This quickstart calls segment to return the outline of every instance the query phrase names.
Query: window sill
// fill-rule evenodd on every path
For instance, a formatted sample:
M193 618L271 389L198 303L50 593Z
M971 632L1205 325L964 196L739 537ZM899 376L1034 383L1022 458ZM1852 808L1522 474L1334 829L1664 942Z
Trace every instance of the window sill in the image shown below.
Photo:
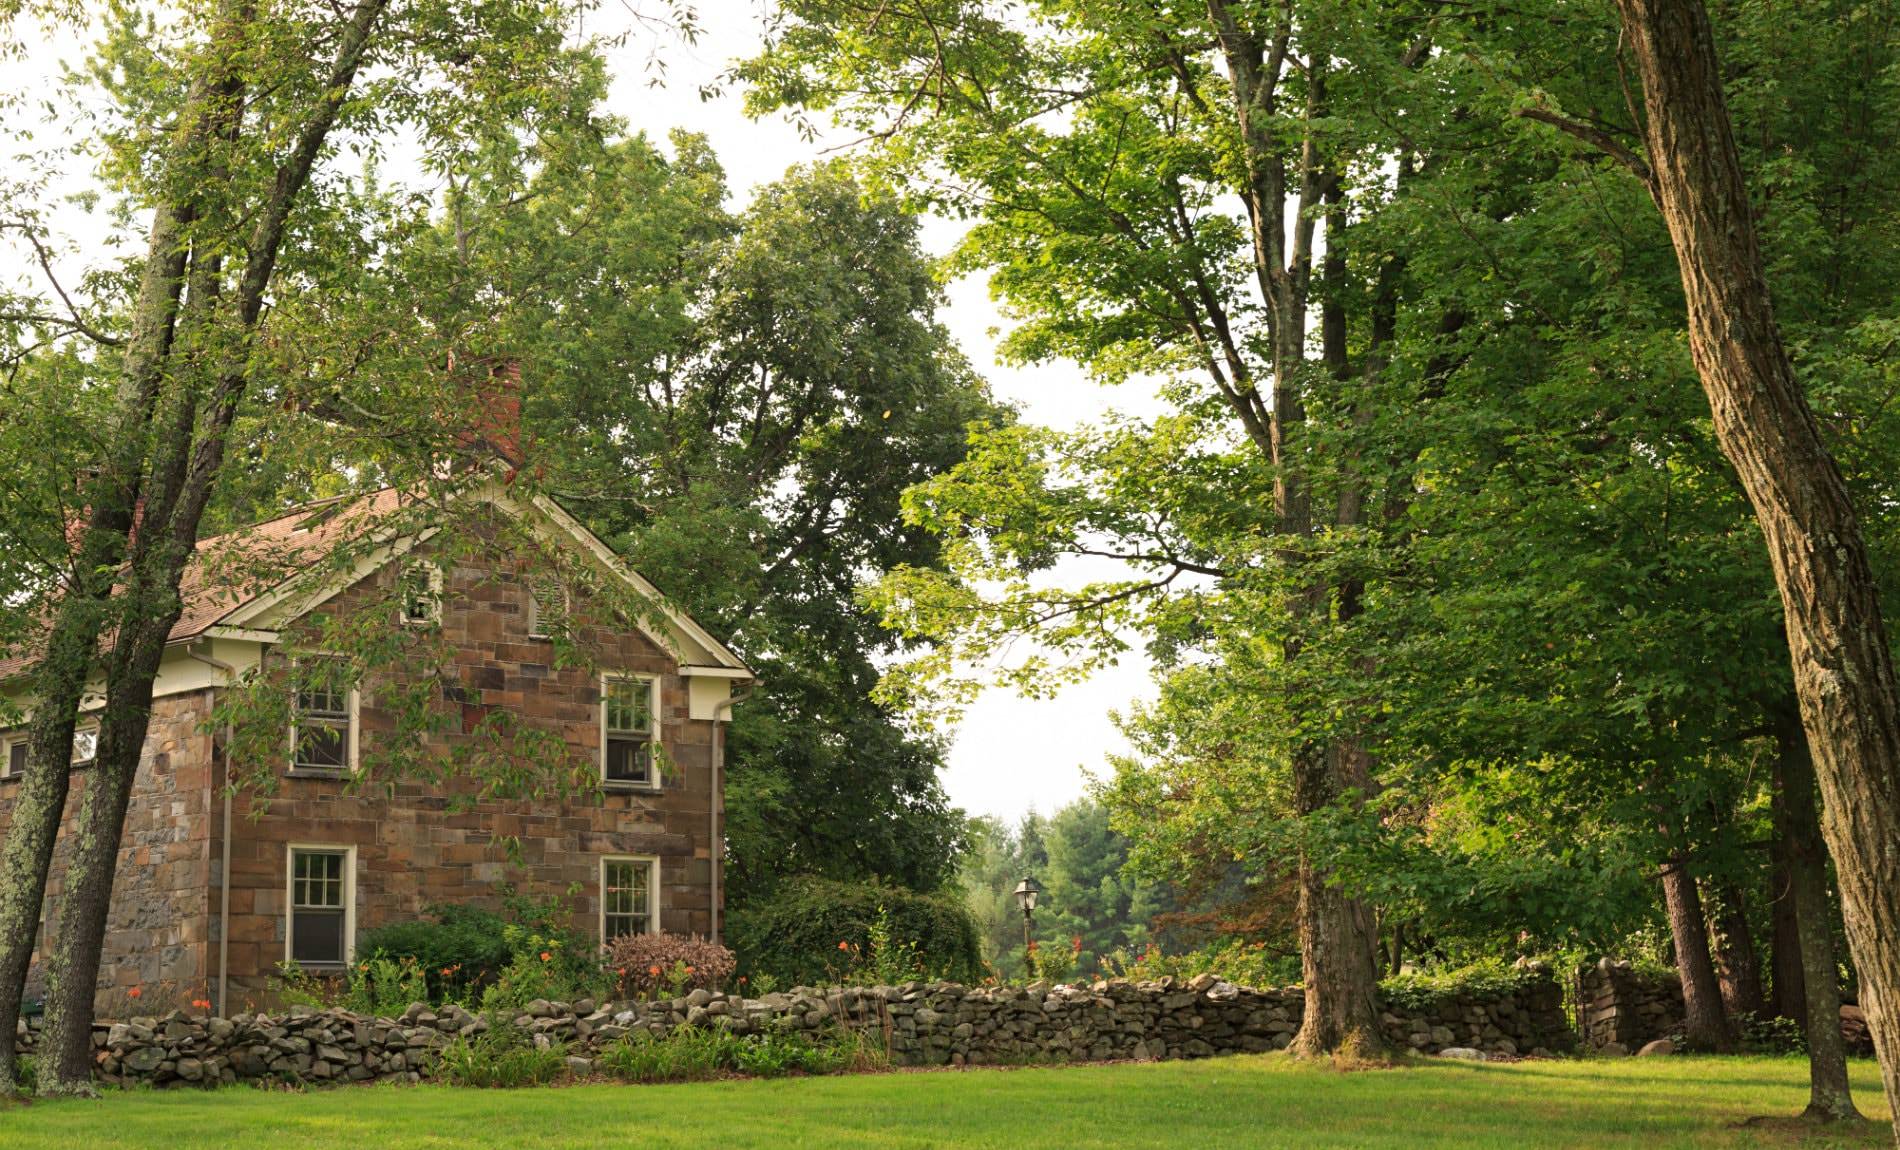
M656 782L639 782L623 780L602 780L602 790L613 793L660 793L663 789L662 783Z
M286 770L285 776L291 778L332 779L347 780L353 776L354 771L346 767L327 768L323 767L291 767Z

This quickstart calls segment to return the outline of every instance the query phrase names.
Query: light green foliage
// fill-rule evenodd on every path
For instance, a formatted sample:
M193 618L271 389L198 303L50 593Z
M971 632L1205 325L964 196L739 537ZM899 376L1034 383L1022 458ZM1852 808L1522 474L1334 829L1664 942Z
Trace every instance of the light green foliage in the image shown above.
M1266 943L1230 939L1189 951L1165 954L1159 946L1150 946L1138 952L1118 951L1103 957L1104 972L1112 976L1143 980L1173 977L1182 981L1207 972L1241 986L1264 988L1295 985L1302 976L1298 954L1270 948Z
M889 1063L878 1045L860 1030L835 1029L813 1034L781 1028L753 1035L737 1035L720 1028L679 1027L659 1036L638 1030L603 1048L594 1061L598 1070L626 1081L643 1083L695 1081L736 1073L756 1077L778 1077L793 1073L819 1075L879 1068Z
M380 956L353 961L339 976L313 975L292 961L279 962L272 984L274 993L286 1003L341 1009L373 1017L397 1018L413 1003L438 1001L423 966L413 957L392 958Z
M1506 996L1522 988L1550 978L1549 971L1517 966L1492 957L1466 966L1400 974L1380 982L1380 991L1387 1002L1407 1010L1422 1011L1446 1001L1462 998L1492 998Z
M491 1015L487 1029L472 1035L459 1035L439 1053L435 1070L442 1080L456 1086L487 1088L514 1088L547 1084L567 1075L565 1045L557 1042L539 1048L526 1032L511 1025L508 1019Z

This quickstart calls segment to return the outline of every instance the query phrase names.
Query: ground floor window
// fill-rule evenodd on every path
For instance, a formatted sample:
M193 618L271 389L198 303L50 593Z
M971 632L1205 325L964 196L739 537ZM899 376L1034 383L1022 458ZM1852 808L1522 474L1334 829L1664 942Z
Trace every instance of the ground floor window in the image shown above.
M341 966L349 961L353 947L354 875L354 847L292 845L288 850L288 919L286 935L287 958L303 967Z
M658 932L657 874L658 860L644 857L610 857L602 860L601 881L601 899L602 911L601 938L604 943L624 935Z

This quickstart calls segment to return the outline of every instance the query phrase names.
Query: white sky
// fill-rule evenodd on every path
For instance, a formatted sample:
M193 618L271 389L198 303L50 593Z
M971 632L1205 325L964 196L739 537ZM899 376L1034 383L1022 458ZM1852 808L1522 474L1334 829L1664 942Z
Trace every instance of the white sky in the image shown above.
M1086 772L1104 772L1108 755L1127 749L1110 718L1111 710L1153 693L1146 659L1136 650L1115 667L1050 699L1029 701L1001 689L988 690L969 709L953 740L944 781L952 801L972 813L1015 817L1031 809L1048 812L1083 793ZM608 54L615 80L608 105L634 129L662 142L678 126L706 134L725 168L736 204L743 206L757 186L776 179L792 166L819 158L842 139L806 141L783 119L748 120L736 89L708 102L699 97L700 88L717 78L729 61L755 52L761 35L760 0L697 0L703 32L696 46L639 34ZM990 300L986 282L967 279L948 286L949 307L940 317L1000 398L1017 406L1028 421L1063 429L1096 420L1113 408L1145 416L1160 409L1156 395L1131 385L1109 390L1091 381L1073 364L1059 363L1024 369L1002 367L995 360L996 330L1008 325ZM32 90L34 74L50 75L61 58L77 64L78 44L63 35L23 62L7 61L0 91ZM105 254L105 221L68 208L55 214L77 250L96 259ZM960 233L955 222L930 218L924 228L925 243L935 255L946 252ZM626 11L611 1L590 18L589 32L625 26ZM654 87L648 61L656 48L666 58L665 84ZM62 279L73 283L78 267L61 267Z

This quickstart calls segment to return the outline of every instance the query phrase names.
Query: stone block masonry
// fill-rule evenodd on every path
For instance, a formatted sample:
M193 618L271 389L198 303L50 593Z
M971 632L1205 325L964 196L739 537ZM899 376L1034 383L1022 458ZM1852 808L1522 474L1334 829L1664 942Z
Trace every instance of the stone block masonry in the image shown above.
M454 1005L435 1009L416 1003L399 1019L299 1007L274 1015L204 1018L179 1013L98 1024L93 1035L98 1076L106 1082L193 1085L271 1079L316 1084L370 1081L419 1081L431 1075L441 1047L496 1024L518 1027L539 1046L563 1045L575 1070L584 1071L603 1047L639 1030L661 1035L681 1026L716 1027L746 1036L782 1028L811 1032L842 1025L882 1038L895 1064L910 1066L1010 1064L1090 1060L1194 1058L1285 1049L1298 1029L1304 1003L1301 989L1246 989L1205 974L1187 982L1110 980L1086 986L968 987L946 982L882 987L806 988L750 999L701 990L671 1001L611 1003L535 1001L512 1017L491 1019ZM1386 1034L1400 1047L1431 1054L1448 1047L1476 1048L1501 1056L1556 1053L1574 1045L1555 981L1539 980L1506 995L1453 997L1429 1007L1385 1012ZM22 1025L22 1051L32 1053L39 1032Z

